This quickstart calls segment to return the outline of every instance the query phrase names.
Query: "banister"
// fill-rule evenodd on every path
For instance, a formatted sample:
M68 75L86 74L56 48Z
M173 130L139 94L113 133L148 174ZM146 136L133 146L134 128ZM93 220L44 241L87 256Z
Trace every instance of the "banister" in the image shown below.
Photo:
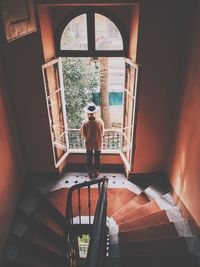
M65 221L65 226L63 238L64 243L63 244L63 255L66 260L66 265L64 265L69 267L73 266L77 266L75 262L77 257L76 253L74 249L74 235L72 227L73 223L73 213L72 196L73 192L77 190L78 194L78 210L79 224L81 224L81 211L80 196L81 188L87 188L89 196L90 196L90 191L91 185L93 185L97 184L98 186L99 197L97 202L93 225L99 224L98 223L98 221L103 221L101 220L103 219L100 220L99 216L103 216L103 210L104 212L104 216L106 219L105 209L106 195L108 180L108 178L104 177L103 178L99 178L92 180L83 182L83 183L73 185L68 191L65 216L66 214ZM91 217L90 211L91 205L92 204L88 202L89 216ZM89 224L91 224L91 218L89 218ZM97 242L95 240L94 244ZM93 237L90 239L93 240ZM101 203L103 203L103 207L102 205Z
M104 184L104 185L101 189L101 191L100 196L98 201L94 219L92 235L88 250L87 265L87 267L101 267L105 266L106 252L106 231L107 201L107 193L106 195L108 183L108 178L106 178Z

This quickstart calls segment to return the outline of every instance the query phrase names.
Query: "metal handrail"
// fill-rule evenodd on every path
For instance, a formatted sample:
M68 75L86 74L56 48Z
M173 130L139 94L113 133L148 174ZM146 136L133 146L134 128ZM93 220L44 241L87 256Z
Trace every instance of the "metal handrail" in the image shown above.
M82 183L74 185L69 189L67 197L66 210L65 217L66 221L65 222L65 226L63 238L64 243L63 250L63 255L66 260L66 266L71 267L71 266L75 266L75 261L77 256L74 247L75 247L74 234L72 229L73 221L73 215L72 196L74 191L77 190L78 192L78 201L79 199L78 208L79 224L81 224L81 212L80 193L80 189L85 187L88 188L88 193L90 197L90 189L91 185L97 184L98 185L99 197L97 204L96 209L94 220L94 224L97 220L98 219L95 219L97 215L96 214L98 214L97 209L99 209L100 204L99 204L103 199L102 194L103 191L105 195L106 193L104 188L106 187L107 190L107 178L99 178L90 181L86 181ZM88 207L89 215L91 218L90 214L90 210L91 206L89 202L88 203ZM90 225L91 223L91 219L90 217L89 220Z
M107 209L107 194L108 179L106 179L104 185L103 187L102 185L100 196L97 205L94 221L92 234L91 239L89 244L87 260L87 267L101 267L105 266L106 257L107 245L107 231L106 227Z

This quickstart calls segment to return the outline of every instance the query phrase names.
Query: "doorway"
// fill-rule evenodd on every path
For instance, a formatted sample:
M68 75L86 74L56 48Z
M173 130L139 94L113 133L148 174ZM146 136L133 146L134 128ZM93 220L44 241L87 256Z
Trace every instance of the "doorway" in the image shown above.
M109 121L104 121L107 125L104 138L103 149L102 153L116 153L120 154L128 171L131 170L133 158L133 148L135 115L138 73L138 66L129 59L119 58L94 59L86 58L60 58L43 65L43 74L45 86L47 104L55 165L57 168L69 153L80 152L85 152L83 139L80 135L80 122L84 119L82 109L88 101L92 101L96 103L99 108L98 116L102 117L105 108L108 108L106 118L109 117ZM102 106L102 95L101 91L103 91L104 98L107 98L107 106ZM107 80L107 85L104 84ZM107 65L105 68L105 61Z

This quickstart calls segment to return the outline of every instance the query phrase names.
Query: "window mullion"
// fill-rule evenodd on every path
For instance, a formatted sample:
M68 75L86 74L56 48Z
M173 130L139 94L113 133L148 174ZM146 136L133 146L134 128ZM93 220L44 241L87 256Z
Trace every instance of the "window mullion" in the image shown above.
M88 35L88 50L90 54L91 52L91 55L94 55L95 51L95 26L94 13L92 12L88 12L87 15L87 23L88 27L87 25Z

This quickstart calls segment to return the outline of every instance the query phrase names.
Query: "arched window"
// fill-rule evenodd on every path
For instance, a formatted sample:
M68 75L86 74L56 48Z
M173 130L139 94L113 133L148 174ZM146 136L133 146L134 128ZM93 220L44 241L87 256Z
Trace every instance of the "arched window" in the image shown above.
M123 56L127 56L127 40L124 28L121 24L118 19L104 11L97 9L99 10L88 9L84 11L79 9L62 21L58 28L56 41L57 53L58 56Z

